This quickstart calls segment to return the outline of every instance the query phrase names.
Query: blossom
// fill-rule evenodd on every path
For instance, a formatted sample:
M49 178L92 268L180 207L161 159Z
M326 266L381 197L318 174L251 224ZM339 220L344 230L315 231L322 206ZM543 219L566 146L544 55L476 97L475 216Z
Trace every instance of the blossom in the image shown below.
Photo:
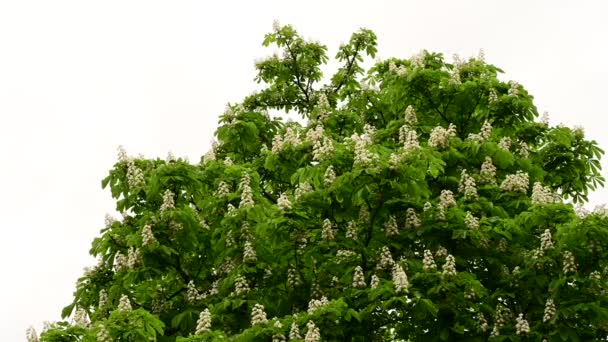
M300 339L302 338L300 334L298 326L294 320L290 328L289 339L291 340Z
M278 207L282 210L287 210L291 209L291 203L288 198L286 193L282 193L279 198L277 202Z
M321 337L319 329L316 327L313 321L309 320L307 324L307 332L305 336L305 342L317 342L321 341Z
M215 194L217 197L221 198L225 198L229 195L231 191L229 186L226 182L222 181L220 181L219 185L218 183L218 188Z
M517 97L519 94L519 83L518 83L514 81L510 81L509 84L510 84L510 88L508 91L508 95L513 97Z
M206 309L200 312L196 328L195 335L201 335L205 332L210 330L212 323L211 313L207 307Z
M328 241L330 241L334 239L334 232L332 228L332 224L330 220L326 218L323 222L322 235L322 239Z
M150 225L145 225L142 230L141 234L142 238L142 246L149 246L154 245L157 241L154 236Z
M351 140L355 143L354 152L354 165L364 166L363 167L371 165L375 161L377 157L376 155L367 150L368 146L372 144L372 139L370 135L365 133L360 135L354 134L351 136Z
M223 162L226 167L230 167L234 165L234 163L230 157L226 157Z
M139 251L140 250L133 247L132 247L128 249L127 265L129 269L134 269L137 267L141 264L141 256Z
M417 119L415 109L410 105L409 104L405 111L405 120L406 124L410 125L414 125L417 123Z
M541 118L541 123L546 126L550 125L549 124L549 115L547 111L544 111Z
M39 340L37 333L34 328L30 326L30 327L27 328L26 333L26 337L28 342L38 342Z
M549 321L555 317L556 311L556 307L552 298L548 298L545 304L543 319L543 323Z
M265 324L268 322L266 316L266 314L264 310L264 306L260 304L255 304L252 310L251 315L251 321L252 325L256 325Z
M273 22L272 27L272 28L274 32L278 32L281 28L282 27L279 21L275 19Z
M497 304L495 311L495 317L496 325L497 325L501 327L507 324L509 321L511 314L510 310L504 306L500 304Z
M575 273L577 270L577 266L575 261L574 256L570 251L565 251L563 254L563 272L566 274L571 273Z
M346 238L352 240L356 241L357 239L357 228L356 223L352 220L347 223L346 234Z
M417 214L413 208L408 208L406 211L406 227L413 227L418 228L421 224L420 220Z
M459 85L461 84L460 73L460 68L458 65L454 65L454 66L451 73L450 74L449 84L454 85Z
M238 296L247 293L250 289L246 279L244 276L238 276L235 280L235 294Z
M452 191L443 189L441 192L439 200L439 207L438 218L441 219L445 219L445 212L448 208L456 206L456 202L453 195Z
M408 129L407 127L403 126L401 131L400 129L400 141L402 140L404 148L407 151L412 151L417 149L420 147L417 134L415 130Z
M490 123L486 120L483 124L479 133L477 134L469 134L468 139L473 140L479 142L487 141L490 137L492 132L492 127Z
M483 313L479 313L476 317L478 325L480 331L485 333L486 332L488 327L488 323Z
M431 132L428 142L429 146L437 148L446 148L449 142L449 138L456 136L456 125L450 124L447 130L440 126L435 127Z
M251 207L255 204L252 191L250 184L250 177L248 174L244 174L242 178L240 183L240 187L242 190L241 196L240 207Z
M334 150L333 143L331 139L327 137L323 137L323 139L318 141L314 142L313 147L313 160L317 161L321 161L329 157L333 154Z
M193 280L190 280L188 284L187 285L186 298L188 302L193 303L206 297L205 294L201 294L196 287Z
M446 248L440 245L435 254L436 257L446 257L448 254L448 252Z
M475 229L479 228L479 219L474 216L469 212L467 211L466 215L464 219L465 226L470 229Z
M336 178L336 174L332 165L331 165L329 166L328 166L324 174L324 185L328 187L332 185Z
M517 335L521 335L526 334L530 332L530 328L528 322L528 321L523 318L523 314L520 313L516 319L516 324L515 326Z
M99 296L98 307L100 309L104 307L108 304L108 295L106 290L105 289L101 289L99 292Z
M498 97L495 89L491 88L489 92L488 98L488 102L491 104L498 102Z
M483 48L481 49L480 49L478 53L477 60L483 62L485 61L485 52Z
M106 214L104 220L105 218L105 227L108 228L112 226L117 220L110 215L108 214Z
M174 193L170 190L166 190L163 195L163 202L160 208L161 213L175 208L174 197L173 199Z
M541 236L541 246L540 248L543 252L554 248L554 246L550 229L545 229L545 230Z
M425 66L424 59L425 61L425 51L420 51L420 52L414 55L410 58L411 65L417 68L424 68Z
M243 257L243 261L247 263L253 263L257 261L257 258L255 250L253 247L252 243L249 241L245 241L244 246Z
M363 270L360 265L355 268L355 272L353 276L353 282L352 286L355 288L363 288L367 285L366 284L364 277Z
M127 259L122 253L118 252L117 252L114 259L114 267L117 273L125 270L127 269Z
M390 267L394 264L394 261L391 254L389 249L387 246L383 246L381 250L380 256L380 260L379 264L380 268L385 269L389 268Z
M363 205L360 209L359 214L359 220L365 223L369 222L370 218L370 214L368 209L367 206Z
M297 185L296 187L294 196L296 200L299 200L304 194L312 192L313 190L312 186L309 183L305 182Z
M370 287L373 289L377 288L379 285L379 277L375 274L371 276Z
M450 254L446 257L446 261L442 267L442 274L445 276L455 276L457 272L455 266L455 258Z
M385 231L386 236L391 236L398 235L399 233L398 229L397 222L394 216L391 215L388 220L384 225Z
M480 172L480 182L488 184L496 184L496 167L493 165L491 157L487 156L486 156L484 161L482 164Z
M318 118L321 121L325 119L328 113L328 112L331 108L329 102L325 93L321 93L318 98L317 106L319 111Z
M130 188L137 188L143 186L145 181L143 171L136 166L134 161L131 157L127 161L127 181Z
M560 196L552 192L550 188L542 185L540 182L535 182L532 191L531 200L533 204L545 204L558 203L561 201Z
M215 161L216 159L215 150L217 147L217 142L213 141L212 141L211 146L211 148L207 151L203 157L203 164L207 163L211 161Z
M101 324L99 325L99 329L96 335L97 341L98 342L112 342L111 336L110 335L105 325ZM32 341L27 341L30 342Z
M393 266L392 273L392 279L395 287L395 291L398 293L403 292L407 293L408 292L409 282L406 274L400 264L396 264Z
M424 252L423 265L423 270L426 271L435 271L436 269L436 265L432 254L430 250L425 248Z
M498 147L506 151L509 151L512 143L510 137L502 137L498 144Z
M308 312L309 314L313 314L316 310L325 305L329 304L329 303L328 299L324 296L319 299L312 299L309 301L307 313Z
M526 193L529 185L529 178L528 174L520 170L515 174L511 174L506 177L501 184L500 187L501 190L506 191L521 192Z
M461 176L459 184L459 192L463 193L465 200L474 200L478 198L475 179L467 174L466 168L461 171Z
M300 284L300 280L299 275L295 268L294 267L290 267L288 268L287 279L289 287L294 288L296 287Z
M131 311L132 309L132 307L129 299L126 295L122 295L119 301L119 304L117 308L120 311Z
M520 142L519 154L522 158L526 159L529 158L529 148L526 142Z

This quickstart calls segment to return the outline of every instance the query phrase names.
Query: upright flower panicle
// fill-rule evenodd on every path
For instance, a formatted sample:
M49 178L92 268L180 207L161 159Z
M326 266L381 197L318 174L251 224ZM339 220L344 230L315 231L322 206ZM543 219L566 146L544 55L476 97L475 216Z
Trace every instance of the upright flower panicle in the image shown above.
M240 207L250 207L254 206L255 202L254 202L252 190L250 184L250 175L246 174L241 178L240 187L242 192L241 195Z
M400 264L396 264L393 266L392 273L392 277L395 288L395 291L398 293L403 292L408 293L409 282L406 274Z
M160 208L161 213L164 212L171 210L175 208L174 195L172 191L170 190L166 190L163 195L163 202Z
M465 200L474 200L478 198L476 183L473 177L469 176L466 169L462 169L461 176L459 184L459 192L463 193Z
M530 332L530 328L527 320L524 319L523 314L520 313L516 319L516 324L515 326L517 335L524 335L529 333Z
M31 326L26 329L26 337L28 342L38 342L39 340L36 330L32 327Z
M484 161L482 164L480 171L480 181L481 183L492 184L492 185L496 184L496 167L493 165L491 157L487 156L486 156Z
M300 334L299 328L295 321L295 319L292 323L291 328L290 326L289 339L292 340L300 339L302 338Z
M207 331L209 331L212 325L211 314L208 308L206 308L206 309L200 312L199 317L197 321L197 327L196 325L195 335L201 335Z
M119 301L119 304L117 308L120 311L125 311L125 312L133 310L129 299L126 295L122 295Z
M305 336L305 342L317 342L321 341L321 337L319 329L316 327L313 321L309 320L307 324L307 332Z
M252 310L251 315L251 321L252 325L258 325L265 324L268 322L265 311L264 310L264 306L260 304L255 304Z
M326 241L330 241L334 240L334 230L333 230L331 221L329 219L325 219L323 222L322 235L322 239Z
M447 148L449 143L449 138L456 136L456 125L450 124L447 130L440 126L436 127L431 131L430 136L428 141L428 145L435 148Z
M519 192L526 193L529 186L529 178L528 174L520 170L515 174L511 174L506 177L501 184L500 187L501 190L506 191Z
M324 185L327 186L331 186L334 182L336 178L336 174L332 165L328 166L324 174Z
M427 272L434 271L436 270L436 264L433 257L432 252L428 249L424 250L423 266L423 270Z
M451 254L446 257L446 261L442 267L442 274L445 276L454 276L457 274L456 267L455 259Z
M277 202L278 207L282 210L287 210L291 209L291 203L286 193L282 193L279 198Z
M556 307L552 298L548 298L545 304L544 312L543 317L543 322L547 322L551 320L555 317L556 311Z
M352 286L355 288L364 288L366 287L366 283L364 277L363 270L361 266L358 266L355 268L355 272L353 276L353 282Z
M157 242L152 231L152 227L149 225L145 225L142 230L141 237L142 235L142 246L146 247L154 245Z
M389 236L394 236L399 234L399 232L396 219L395 217L391 215L388 220L384 225L385 231L386 236L391 237Z

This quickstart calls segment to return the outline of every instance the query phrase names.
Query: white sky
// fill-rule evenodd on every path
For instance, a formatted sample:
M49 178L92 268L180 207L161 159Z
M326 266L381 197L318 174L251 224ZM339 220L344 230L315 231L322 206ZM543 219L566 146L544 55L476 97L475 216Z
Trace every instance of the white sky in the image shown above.
M534 95L540 112L548 110L553 124L583 125L589 138L598 140L603 148L608 148L608 138L605 133L608 47L604 40L608 32L608 2L602 1L309 1L112 1L58 0L52 1L10 0L0 2L0 154L4 159L1 167L0 232L0 341L25 341L24 330L32 323L39 332L44 320L58 320L61 308L70 302L76 278L93 260L88 256L89 244L103 226L104 213L114 211L109 191L101 191L100 182L116 159L116 146L123 144L130 154L164 158L170 150L195 162L208 149L217 118L227 101L237 102L255 88L253 61L274 51L260 46L264 34L270 31L274 19L294 25L303 36L327 44L332 58L340 42L347 41L351 33L361 27L373 29L379 37L379 57L408 57L422 48L467 57L484 47L487 61L506 70L505 78L519 81ZM600 190L591 196L592 203L608 202L608 190Z

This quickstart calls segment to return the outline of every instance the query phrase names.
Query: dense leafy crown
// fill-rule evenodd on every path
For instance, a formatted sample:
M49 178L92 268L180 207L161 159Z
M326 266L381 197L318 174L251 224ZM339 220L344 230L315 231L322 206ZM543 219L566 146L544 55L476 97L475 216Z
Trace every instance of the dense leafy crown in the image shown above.
M344 64L324 86L320 67L328 61L325 46L304 40L291 27L276 24L263 45L277 45L284 53L257 62L258 80L267 86L236 105L229 105L220 119L216 143L197 165L175 158L151 160L128 157L124 151L102 186L109 186L124 220L109 220L90 250L101 261L78 280L74 301L62 313L72 321L50 324L41 335L40 341L444 341L575 341L606 340L608 325L608 223L605 209L588 213L562 201L569 198L578 203L604 179L599 175L599 158L603 154L594 141L585 140L583 131L533 120L539 115L528 92L516 82L503 83L496 78L500 70L480 57L446 63L441 54L423 51L411 58L379 61L366 72L361 65L364 56L376 56L376 37L370 30L361 30L339 49L335 59ZM278 109L302 114L302 123L272 118L267 111ZM30 341L38 340L34 331L28 331Z

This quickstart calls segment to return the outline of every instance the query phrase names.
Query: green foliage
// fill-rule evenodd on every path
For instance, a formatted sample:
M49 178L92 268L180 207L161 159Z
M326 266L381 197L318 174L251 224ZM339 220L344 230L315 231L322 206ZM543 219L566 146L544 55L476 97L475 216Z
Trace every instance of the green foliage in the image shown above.
M538 114L531 97L521 85L498 81L500 70L478 58L447 63L441 54L424 51L412 58L380 60L366 72L361 65L364 57L376 55L376 35L364 29L354 34L334 57L343 64L324 86L321 66L328 61L326 46L302 39L291 26L278 26L264 38L264 46L275 45L284 53L257 63L257 80L267 87L226 108L216 132L217 142L197 165L181 159L155 160L132 159L122 155L101 186L109 187L124 220L108 222L90 250L101 262L79 279L73 302L61 313L66 319L77 309L86 314L92 322L58 323L42 333L41 341L99 341L104 328L111 341L284 341L296 327L302 339L313 341L316 328L324 341L577 341L606 340L608 325L608 222L605 209L583 216L561 199L586 202L589 191L603 185L599 160L603 152L594 141L585 140L582 130L557 127L534 121ZM268 110L296 111L304 118L302 124L269 117ZM263 313L255 312L257 304L263 305Z

